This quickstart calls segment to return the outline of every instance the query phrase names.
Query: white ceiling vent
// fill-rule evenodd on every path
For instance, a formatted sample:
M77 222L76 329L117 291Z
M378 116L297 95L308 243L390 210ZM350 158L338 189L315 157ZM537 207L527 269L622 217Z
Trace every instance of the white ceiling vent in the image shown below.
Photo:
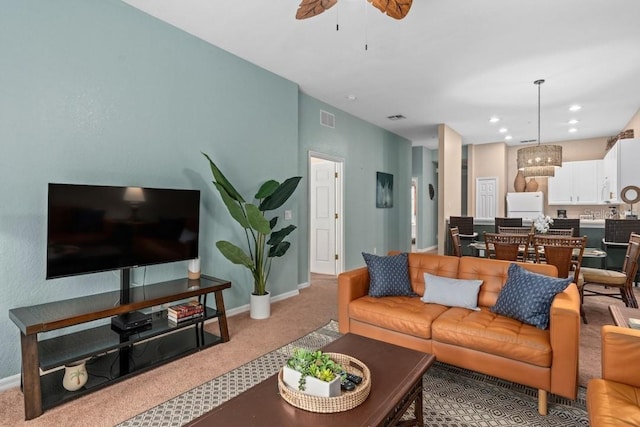
M320 124L327 127L334 128L335 128L335 115L326 111L322 110L320 110Z

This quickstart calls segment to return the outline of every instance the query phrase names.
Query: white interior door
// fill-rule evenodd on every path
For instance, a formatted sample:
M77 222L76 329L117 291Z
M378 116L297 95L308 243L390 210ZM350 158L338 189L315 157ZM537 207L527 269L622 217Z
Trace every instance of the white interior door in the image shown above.
M341 270L341 239L340 228L341 217L338 200L341 193L339 184L341 177L341 164L334 161L311 156L310 162L310 271L314 273L337 275Z
M496 217L498 203L497 194L497 177L490 177L486 178L476 178L476 209L475 218L492 218Z

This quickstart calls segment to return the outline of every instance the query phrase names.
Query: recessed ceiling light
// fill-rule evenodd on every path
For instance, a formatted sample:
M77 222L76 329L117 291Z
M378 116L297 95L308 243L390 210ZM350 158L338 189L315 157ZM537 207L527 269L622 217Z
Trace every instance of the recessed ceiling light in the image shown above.
M568 121L568 124L574 125L580 122L580 121L576 119L572 119Z
M578 111L582 108L580 105L573 105L568 109L573 112Z
M491 117L489 120L490 123L496 123L500 121L500 118L493 116L495 117Z
M399 120L406 119L406 117L400 114L395 115L387 116L388 119L394 121Z
M357 96L353 94L350 94L346 95L346 98L350 101L355 101L357 98Z
M573 133L577 132L577 128L570 128L568 131L571 133Z
M513 137L510 135L506 135L504 139L508 141L512 139Z
M509 130L506 128L500 128L499 131L501 133L505 133Z

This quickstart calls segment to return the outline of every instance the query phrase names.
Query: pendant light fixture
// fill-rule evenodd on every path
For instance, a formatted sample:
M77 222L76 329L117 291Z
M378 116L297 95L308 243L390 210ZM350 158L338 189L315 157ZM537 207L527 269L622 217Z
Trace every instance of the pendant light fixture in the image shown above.
M542 79L533 82L538 86L538 145L520 148L517 153L517 161L518 169L523 171L524 177L551 177L555 175L555 167L562 167L562 147L558 145L541 145L540 140L540 85L546 81Z

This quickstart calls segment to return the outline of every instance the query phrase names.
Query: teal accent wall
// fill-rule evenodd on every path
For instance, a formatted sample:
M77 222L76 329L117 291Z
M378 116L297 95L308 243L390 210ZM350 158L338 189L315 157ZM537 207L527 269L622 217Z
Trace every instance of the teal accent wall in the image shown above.
M361 252L373 252L375 247L378 254L385 254L391 250L410 251L411 142L301 93L299 102L300 144L299 156L300 174L305 177L300 200L308 200L308 165L309 151L344 159L344 187L345 270L365 265ZM301 282L308 281L309 261L309 213L306 203L301 203L298 223L304 231L299 233L300 244L299 269ZM393 174L393 208L386 209L376 208L376 175L378 171ZM335 129L320 124L320 109L335 115Z
M224 294L227 309L248 304L252 281L246 269L230 264L213 246L220 238L244 243L244 236L230 218L213 187L208 163L200 153L205 151L215 159L239 191L250 198L266 178L282 180L298 173L298 86L151 17L117 0L7 1L3 0L0 15L0 171L3 183L0 187L0 300L0 379L20 372L19 330L7 316L10 308L119 289L119 274L110 272L45 281L47 183L52 182L125 185L198 189L202 192L200 252L203 272L232 280L234 286ZM275 261L269 288L275 296L298 289L298 232L292 235L292 251ZM134 270L134 282L151 283L186 276L187 261ZM298 194L285 206L297 219Z
M308 281L307 157L309 149L345 158L346 268L363 265L360 251L410 249L410 142L300 93L297 85L202 41L117 0L62 0L54 2L2 0L0 19L0 171L3 183L0 187L0 305L0 379L20 372L19 330L8 318L8 309L119 289L117 271L45 281L47 183L57 182L199 189L202 193L200 251L202 272L231 280L234 286L224 293L227 310L248 304L252 280L246 269L230 264L215 248L215 240L245 241L243 234L229 216L212 184L209 167L201 152L209 153L240 192L250 199L264 179L283 179L300 174L304 177L296 194L277 214L291 209L297 230L291 235L292 249L282 258L275 260L268 288L274 296L295 292L299 284ZM186 276L186 261L134 270L135 286ZM394 174L394 209L375 209L375 171ZM329 133L319 125L319 107L336 114L336 129Z

